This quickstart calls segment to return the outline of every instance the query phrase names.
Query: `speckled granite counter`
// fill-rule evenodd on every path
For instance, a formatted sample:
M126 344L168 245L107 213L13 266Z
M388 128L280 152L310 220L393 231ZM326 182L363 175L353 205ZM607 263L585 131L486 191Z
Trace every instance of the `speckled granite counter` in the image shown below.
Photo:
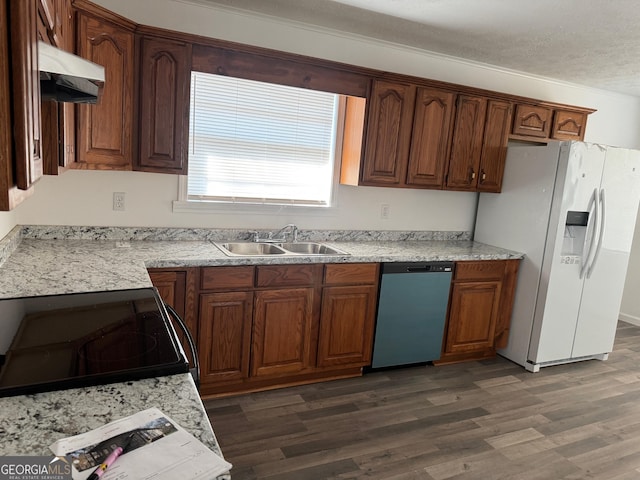
M470 241L464 232L441 232L425 236L410 232L393 236L370 232L363 235L341 235L342 241L335 241L336 236L318 234L300 239L323 241L351 254L344 256L228 257L210 240L243 239L227 232L215 233L190 230L117 229L94 227L50 227L42 229L31 227L17 227L0 244L0 298L135 288L151 286L146 268L256 264L382 262L479 260L521 258L522 254ZM175 375L166 377L77 389L0 399L0 454L49 454L48 446L59 438L74 435L152 406L158 407L218 453L218 445L199 397L189 375Z
M162 240L147 241L129 240L96 240L23 238L0 267L0 298L146 287L151 285L146 268L260 264L383 262L478 260L521 258L522 254L467 240L323 241L351 254L347 256L271 256L231 257L226 255L209 240L172 241Z
M127 382L110 384L102 386L73 389L12 397L0 398L0 455L53 455L48 447L58 439L86 432L115 420L154 406L165 413L215 452L221 454L220 448L190 374L182 374ZM231 478L229 474L218 476L216 480L227 480Z

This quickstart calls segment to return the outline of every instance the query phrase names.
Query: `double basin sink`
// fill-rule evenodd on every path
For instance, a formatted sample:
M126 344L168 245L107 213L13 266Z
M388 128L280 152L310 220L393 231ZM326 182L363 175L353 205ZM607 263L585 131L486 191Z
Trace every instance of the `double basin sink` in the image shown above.
M322 243L310 242L275 243L267 242L225 242L223 243L213 242L224 254L231 256L273 256L284 255L288 256L299 255L350 255L348 253Z

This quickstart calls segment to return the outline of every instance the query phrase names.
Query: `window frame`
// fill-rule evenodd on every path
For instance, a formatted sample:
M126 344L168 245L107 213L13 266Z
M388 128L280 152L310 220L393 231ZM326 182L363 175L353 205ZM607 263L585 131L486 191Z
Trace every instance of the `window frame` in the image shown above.
M334 137L335 145L333 146L334 158L333 173L331 181L331 195L328 205L283 204L252 202L212 201L204 201L188 200L188 175L179 175L177 200L173 202L172 208L173 212L196 213L262 214L273 214L296 213L315 216L335 215L338 205L338 191L340 183L342 150L344 132L346 108L346 96L338 94L338 100L336 126L336 131Z

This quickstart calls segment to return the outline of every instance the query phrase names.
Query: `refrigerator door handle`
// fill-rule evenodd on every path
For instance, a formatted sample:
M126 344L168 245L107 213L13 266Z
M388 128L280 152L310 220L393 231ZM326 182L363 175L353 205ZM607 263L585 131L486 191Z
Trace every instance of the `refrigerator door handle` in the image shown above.
M583 247L582 262L579 279L583 278L590 264L590 259L596 237L596 231L598 220L598 209L599 205L598 196L598 188L595 188L590 198L588 206L589 218L587 222L587 230L585 234L585 243ZM589 238L589 227L593 225L594 230L587 247L587 241Z
M587 278L590 278L597 261L602 246L605 227L605 190L601 188L600 193L600 229L598 237L598 241L595 253L593 259L590 264L587 273Z

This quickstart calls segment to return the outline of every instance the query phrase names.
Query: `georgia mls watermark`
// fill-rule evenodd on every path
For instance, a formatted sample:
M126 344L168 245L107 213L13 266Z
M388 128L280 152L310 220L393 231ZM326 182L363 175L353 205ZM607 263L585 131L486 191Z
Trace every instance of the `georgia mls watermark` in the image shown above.
M70 457L46 456L0 456L0 480L72 480L72 470Z

